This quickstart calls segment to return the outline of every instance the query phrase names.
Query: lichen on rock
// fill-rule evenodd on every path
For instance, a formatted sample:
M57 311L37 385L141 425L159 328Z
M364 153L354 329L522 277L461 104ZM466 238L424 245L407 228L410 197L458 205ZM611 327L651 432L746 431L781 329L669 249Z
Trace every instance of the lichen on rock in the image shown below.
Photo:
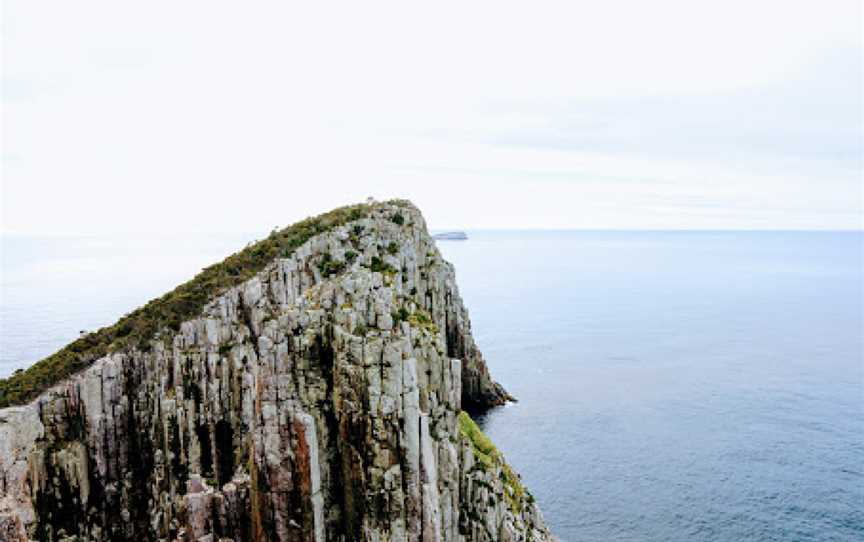
M463 410L479 410L502 404L511 398L492 378L471 334L469 317L459 295L452 266L442 259L417 208L406 202L370 203L367 213L311 236L289 253L281 253L253 275L219 293L173 329L158 330L143 344L132 342L110 352L25 405L0 410L0 539L17 540L236 540L322 541L389 540L553 540L534 502L516 474Z

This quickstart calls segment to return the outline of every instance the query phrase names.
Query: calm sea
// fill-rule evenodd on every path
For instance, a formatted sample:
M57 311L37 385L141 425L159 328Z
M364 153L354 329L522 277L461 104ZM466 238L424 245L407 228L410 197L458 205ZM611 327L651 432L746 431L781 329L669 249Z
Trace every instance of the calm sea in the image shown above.
M654 232L469 232L469 241L438 242L447 259L455 264L461 292L471 312L475 335L495 375L521 402L488 413L482 424L532 490L553 529L565 541L864 541L864 252L864 237L858 233ZM31 363L76 337L81 329L95 329L192 276L199 269L242 247L251 236L217 236L178 238L30 238L3 236L0 298L0 377Z

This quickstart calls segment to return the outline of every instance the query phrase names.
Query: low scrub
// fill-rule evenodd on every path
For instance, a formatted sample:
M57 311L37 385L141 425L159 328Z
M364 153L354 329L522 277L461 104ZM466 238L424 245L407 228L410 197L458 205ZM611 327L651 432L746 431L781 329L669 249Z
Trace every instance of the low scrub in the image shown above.
M148 350L150 341L161 331L178 331L181 323L198 315L208 302L223 292L251 278L277 257L287 257L312 237L352 221L368 217L373 206L361 204L339 208L327 213L307 219L272 233L265 239L250 245L243 250L228 257L221 262L207 267L191 280L125 316L113 325L85 335L27 369L17 372L8 378L0 380L0 408L27 402L68 376L80 371L108 353L128 347ZM321 269L326 275L334 272L343 262L330 261ZM401 206L404 202L392 202Z

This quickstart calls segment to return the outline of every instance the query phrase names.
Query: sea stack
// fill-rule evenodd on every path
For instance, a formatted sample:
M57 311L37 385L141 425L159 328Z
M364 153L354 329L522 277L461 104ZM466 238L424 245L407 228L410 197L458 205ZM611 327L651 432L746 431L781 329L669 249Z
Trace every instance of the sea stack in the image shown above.
M0 536L1 541L158 541L542 541L553 540L529 491L468 415L512 399L492 378L473 339L468 314L458 293L453 266L442 259L418 209L405 200L351 206L293 225L204 270L202 274L109 327L86 334L56 354L0 383Z

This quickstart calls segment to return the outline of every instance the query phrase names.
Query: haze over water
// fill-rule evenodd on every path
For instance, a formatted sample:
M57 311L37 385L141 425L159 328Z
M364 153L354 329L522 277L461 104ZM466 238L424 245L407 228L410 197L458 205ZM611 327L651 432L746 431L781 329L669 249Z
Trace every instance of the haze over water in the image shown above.
M864 374L862 233L702 232L470 232L468 242L438 242L445 257L455 265L461 293L471 313L474 333L494 375L520 402L491 412L480 421L537 499L551 528L564 540L669 541L819 541L864 539ZM0 288L0 378L26 366L73 340L81 329L96 329L186 280L203 267L241 248L252 236L221 235L182 238L64 238L3 237Z

